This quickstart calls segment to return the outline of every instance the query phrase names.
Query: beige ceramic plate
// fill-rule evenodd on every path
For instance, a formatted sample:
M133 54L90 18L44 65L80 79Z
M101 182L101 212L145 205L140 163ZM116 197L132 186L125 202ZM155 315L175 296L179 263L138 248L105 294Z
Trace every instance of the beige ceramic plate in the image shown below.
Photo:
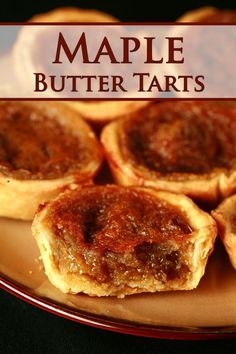
M129 296L122 300L114 298L95 298L84 295L65 295L51 285L44 273L37 247L30 230L30 223L4 219L0 219L0 263L1 283L2 287L27 301L54 313L76 321L111 330L122 332L155 337L188 338L206 338L214 336L236 334L236 273L230 265L222 245L218 244L209 261L205 275L196 290L185 292L172 292Z

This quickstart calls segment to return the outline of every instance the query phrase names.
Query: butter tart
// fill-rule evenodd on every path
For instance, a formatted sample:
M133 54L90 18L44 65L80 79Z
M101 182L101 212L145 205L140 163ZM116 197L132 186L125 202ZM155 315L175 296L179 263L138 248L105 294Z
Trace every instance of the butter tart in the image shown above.
M235 107L228 104L218 104L214 102L190 102L176 101L156 104L150 106L124 120L113 122L106 126L102 132L101 138L109 164L115 179L120 185L140 185L152 187L161 190L167 190L185 194L198 201L213 203L233 193L236 189L236 114Z
M76 112L61 104L39 102L35 103L23 102L0 102L0 216L29 220L32 219L39 204L56 196L63 190L67 188L72 188L81 183L91 183L92 178L100 166L102 158L100 146L94 134L88 125L80 118Z
M216 225L211 216L197 207L188 197L167 192L161 192L142 187L123 187L114 185L98 186L80 187L79 189L62 194L52 201L41 206L33 221L32 230L39 247L47 276L52 283L64 293L78 293L82 292L92 296L116 296L122 298L126 295L148 292L175 290L189 290L196 287L204 273L208 257L212 251L216 235Z
M224 23L235 22L236 20L236 10L220 9L213 7L203 7L187 12L178 19L177 22L195 22L212 23L216 22L217 23Z
M96 124L100 125L123 116L130 112L139 110L141 108L149 104L149 101L126 101L128 100L120 101L104 100L98 101L91 99L92 100L64 101L64 103L79 112L80 115L85 119ZM48 12L36 15L29 20L31 22L77 22L81 23L85 22L115 22L118 20L106 13L96 10L88 10L72 7L61 7ZM36 59L33 51L36 41L33 34L27 30L23 29L20 33L17 41L14 47L15 66L20 82L25 82L25 85L29 86L29 81L25 73L30 70L31 76L38 64L34 62Z
M222 241L229 256L232 265L236 269L236 194L227 198L213 211L212 210L212 215L216 221L218 228L219 235Z

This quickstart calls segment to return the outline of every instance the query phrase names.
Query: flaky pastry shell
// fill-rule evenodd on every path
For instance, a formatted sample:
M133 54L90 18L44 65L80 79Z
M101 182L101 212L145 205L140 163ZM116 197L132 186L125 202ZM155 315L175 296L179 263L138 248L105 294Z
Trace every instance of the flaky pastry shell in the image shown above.
M73 256L72 250L74 246L74 254L76 254L76 249L73 243L68 243L68 237L66 232L62 225L57 225L52 217L55 204L61 202L63 209L67 204L69 199L76 193L80 193L80 191L69 192L59 196L55 200L40 208L35 217L32 227L32 231L40 250L46 273L51 283L65 293L78 293L82 292L92 296L115 296L122 298L127 295L136 294L144 292L151 292L175 290L190 290L195 288L198 284L205 271L206 264L209 256L213 249L216 235L216 226L214 221L209 214L201 210L186 196L173 194L168 192L161 192L146 188L140 187L126 187L126 190L132 189L136 193L143 193L155 198L163 203L167 203L185 215L187 223L191 228L191 233L186 236L188 237L178 244L174 241L167 240L160 244L164 250L171 246L175 253L182 250L181 256L188 268L188 272L180 274L177 278L163 279L158 272L155 275L149 274L143 277L142 266L137 277L130 276L118 282L111 277L109 281L103 281L96 278L96 273L92 272L90 275L85 271L80 259ZM132 263L136 271L139 266L133 264L135 251L132 251L128 250L118 254L118 261L114 264L122 264L122 275L128 273ZM56 234L55 228L59 227L59 231L63 232L63 242ZM111 189L125 188L110 185L103 188ZM91 258L93 249L91 248L86 257ZM162 262L164 262L165 254L163 252ZM102 260L106 259L106 254L104 254ZM67 268L64 267L63 263L67 263ZM125 263L128 268L123 268ZM117 254L113 252L112 257ZM68 266L68 261L72 262ZM71 208L67 210L70 213ZM148 256L148 250L145 257Z

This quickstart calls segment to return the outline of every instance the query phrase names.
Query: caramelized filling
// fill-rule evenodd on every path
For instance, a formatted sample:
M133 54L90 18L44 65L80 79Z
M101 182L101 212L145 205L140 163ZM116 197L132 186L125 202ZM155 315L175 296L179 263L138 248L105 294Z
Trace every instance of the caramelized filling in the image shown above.
M26 106L11 102L0 105L0 172L8 176L12 176L19 179L50 179L60 177L66 174L75 168L79 170L88 159L90 154L89 150L82 141L68 131L55 120L48 117L45 114Z
M93 186L63 196L52 205L49 217L53 225L53 230L58 244L56 257L60 267L76 273L82 266L83 272L99 281L113 281L118 282L122 279L139 279L142 274L147 276L151 274L160 279L167 280L183 276L183 268L187 274L188 268L183 251L188 243L187 239L192 230L185 216L179 209L144 192L133 188L128 188L113 186Z
M131 119L124 121L123 125L124 129L123 136L123 140L120 145L124 155L136 166L140 166L147 169L152 172L161 174L186 173L201 174L210 172L215 168L223 168L230 169L236 166L236 115L233 111L230 105L199 102L176 102L172 103L168 102L150 106Z

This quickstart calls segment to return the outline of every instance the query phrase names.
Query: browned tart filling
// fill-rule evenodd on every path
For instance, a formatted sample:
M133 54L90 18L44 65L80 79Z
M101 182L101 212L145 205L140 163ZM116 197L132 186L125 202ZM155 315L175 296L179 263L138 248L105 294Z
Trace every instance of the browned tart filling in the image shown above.
M150 187L160 190L166 190L177 193L181 193L199 201L215 205L218 201L233 193L236 189L236 109L234 104L226 102L218 103L213 101L207 102L192 101L186 102L174 101L176 102L164 102L152 105L125 119L107 125L102 131L101 138L110 168L117 183L121 185L138 185Z
M0 103L0 171L3 175L20 179L53 179L65 176L75 170L78 171L93 158L98 158L97 153L87 142L87 136L83 136L74 135L67 127L62 125L43 110L33 110L31 106L10 102Z
M212 218L206 213L202 211L187 197L167 192L160 192L141 187L124 187L113 185L83 187L63 194L40 208L33 221L32 230L40 249L46 272L51 282L64 292L76 293L83 292L90 295L103 296L114 295L120 297L135 293L174 290L188 290L196 287L204 273L207 260L212 250L216 234L215 224Z
M95 186L88 189L84 188L76 193L66 195L53 203L48 217L53 226L53 232L56 236L57 244L55 255L56 261L60 269L67 272L81 272L87 274L91 278L99 282L111 282L118 285L132 279L139 279L151 275L156 278L166 281L182 277L189 272L188 265L185 255L186 242L192 231L184 214L172 205L157 199L153 196L142 191L113 186L107 187Z
M120 147L123 154L133 165L142 169L147 170L152 174L175 178L177 174L180 178L187 174L194 174L196 175L207 174L215 170L222 169L230 170L236 168L236 115L230 105L220 105L212 103L196 102L168 102L150 106L133 118L123 122L123 131L121 132Z

